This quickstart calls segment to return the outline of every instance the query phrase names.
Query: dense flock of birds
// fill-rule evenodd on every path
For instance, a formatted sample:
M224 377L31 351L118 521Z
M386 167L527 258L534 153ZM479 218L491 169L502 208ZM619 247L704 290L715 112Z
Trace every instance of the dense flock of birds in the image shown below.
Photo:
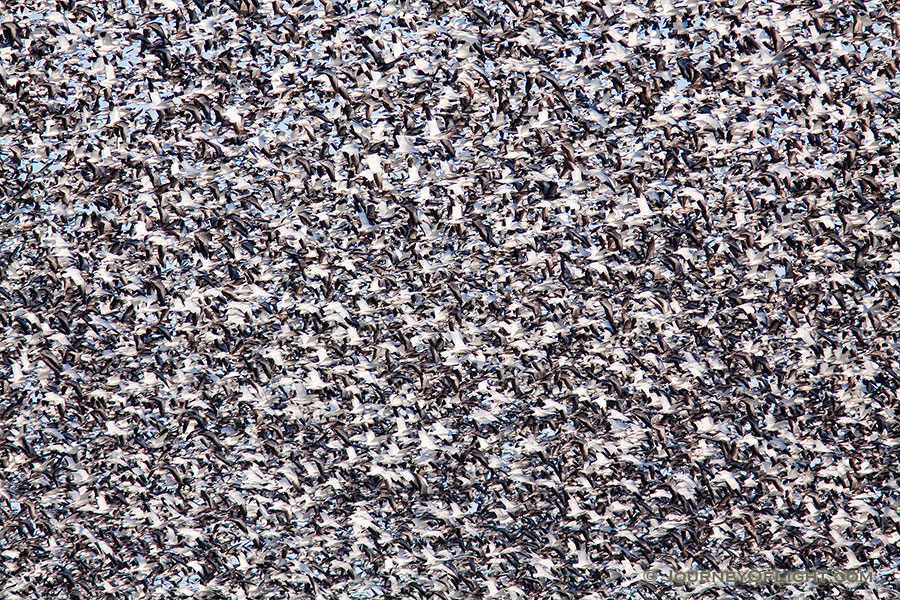
M900 493L897 483L900 301L900 17L896 4L872 2L477 1L33 0L2 3L0 34L0 598L500 598L896 598L900 590ZM859 589L809 584L699 587L646 582L642 572L728 568L869 569L877 576Z

